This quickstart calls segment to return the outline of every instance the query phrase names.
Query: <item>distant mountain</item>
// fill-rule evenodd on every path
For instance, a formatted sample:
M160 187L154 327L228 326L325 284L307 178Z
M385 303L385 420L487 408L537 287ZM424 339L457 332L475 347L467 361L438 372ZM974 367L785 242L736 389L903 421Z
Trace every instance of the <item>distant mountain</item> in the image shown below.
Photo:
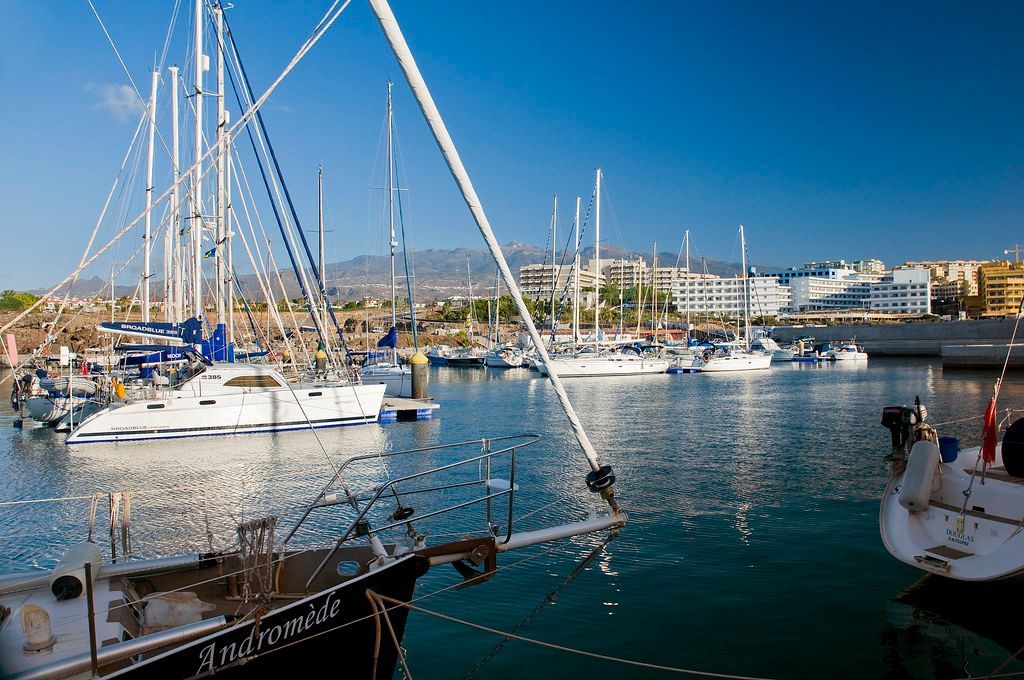
M456 248L409 251L409 265L414 274L414 296L423 301L468 293L467 260L476 294L494 290L495 265L487 249ZM389 277L389 256L362 255L345 261L326 264L326 275L329 296L345 300L359 299L364 296L383 297L388 295ZM508 264L516 277L522 265L551 263L551 253L540 247L516 241L501 246ZM97 276L80 280L72 287L76 297L110 296L109 283ZM651 255L609 246L601 246L601 259L642 258L650 265ZM253 274L239 274L236 279L249 300L261 299L259 282ZM740 264L706 259L708 273L723 276L740 273ZM289 297L299 297L301 293L294 271L289 269L279 272ZM658 255L659 266L675 266L678 252L663 252ZM114 293L115 297L135 294L135 285L118 285ZM403 254L397 254L399 285L405 286ZM581 249L581 260L585 266L594 256L594 247ZM691 269L700 272L701 262L699 254L691 253ZM572 263L571 253L564 255L561 251L556 254L556 262ZM162 283L154 278L150 280L155 294L162 291ZM277 282L273 281L275 292L280 292ZM757 265L758 270L775 269ZM31 291L39 295L47 290Z

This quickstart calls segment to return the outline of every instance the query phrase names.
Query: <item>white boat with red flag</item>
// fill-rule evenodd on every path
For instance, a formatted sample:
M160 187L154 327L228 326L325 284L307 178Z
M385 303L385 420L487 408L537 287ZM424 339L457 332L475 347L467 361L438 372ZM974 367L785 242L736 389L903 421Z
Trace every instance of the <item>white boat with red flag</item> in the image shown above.
M961 450L959 439L940 436L936 425L927 423L927 410L918 399L914 406L892 406L884 408L881 423L891 431L892 451L888 457L891 474L880 505L880 533L886 548L895 558L927 572L962 581L990 581L1024 574L1024 417L1010 423L1014 411L1007 408L1001 421L996 407L1002 378L998 380L982 421L982 445ZM998 434L1001 427L1008 424L1000 442Z

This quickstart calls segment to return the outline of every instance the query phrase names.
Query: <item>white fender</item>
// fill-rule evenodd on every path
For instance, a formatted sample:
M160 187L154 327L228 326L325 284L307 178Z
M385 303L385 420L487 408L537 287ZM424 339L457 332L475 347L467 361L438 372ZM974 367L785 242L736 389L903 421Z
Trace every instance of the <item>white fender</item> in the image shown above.
M910 512L918 512L928 508L935 475L941 458L939 447L931 441L922 440L915 443L912 448L904 475L899 496L899 503Z

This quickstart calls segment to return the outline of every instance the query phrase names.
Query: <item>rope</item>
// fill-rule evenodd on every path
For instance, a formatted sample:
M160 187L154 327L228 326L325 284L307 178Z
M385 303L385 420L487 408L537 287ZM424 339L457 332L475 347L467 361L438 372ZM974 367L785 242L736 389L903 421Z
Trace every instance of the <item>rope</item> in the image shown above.
M369 589L367 593L371 600L375 599L381 608L380 610L388 629L393 642L395 644L398 660L401 665L406 678L412 680L412 675L407 664L406 654L395 631L388 614L388 609L384 606L382 598L380 595Z
M615 538L617 533L613 532L589 553L566 578L562 580L556 588L546 595L523 620L512 629L512 634L516 634L533 620L547 604L554 602L557 595L563 588L573 582L605 548L611 540ZM495 656L501 651L511 638L504 638L469 671L464 677L468 679L473 677Z
M769 680L765 677L730 674L668 666L607 655L569 647L518 635L485 626L437 612L389 597L378 595L381 599L399 606L447 621L499 636L566 653L634 667L680 674L734 680Z

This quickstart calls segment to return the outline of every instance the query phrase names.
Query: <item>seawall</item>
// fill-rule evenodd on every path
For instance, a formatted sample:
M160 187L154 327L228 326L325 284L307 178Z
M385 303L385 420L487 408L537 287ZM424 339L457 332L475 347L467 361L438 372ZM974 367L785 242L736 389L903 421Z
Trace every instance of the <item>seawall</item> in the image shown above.
M778 326L772 332L772 336L782 344L804 337L813 337L816 342L826 342L855 340L872 356L904 356L941 357L943 345L1007 345L1013 331L1014 319L986 319L979 320L844 325L840 326Z

